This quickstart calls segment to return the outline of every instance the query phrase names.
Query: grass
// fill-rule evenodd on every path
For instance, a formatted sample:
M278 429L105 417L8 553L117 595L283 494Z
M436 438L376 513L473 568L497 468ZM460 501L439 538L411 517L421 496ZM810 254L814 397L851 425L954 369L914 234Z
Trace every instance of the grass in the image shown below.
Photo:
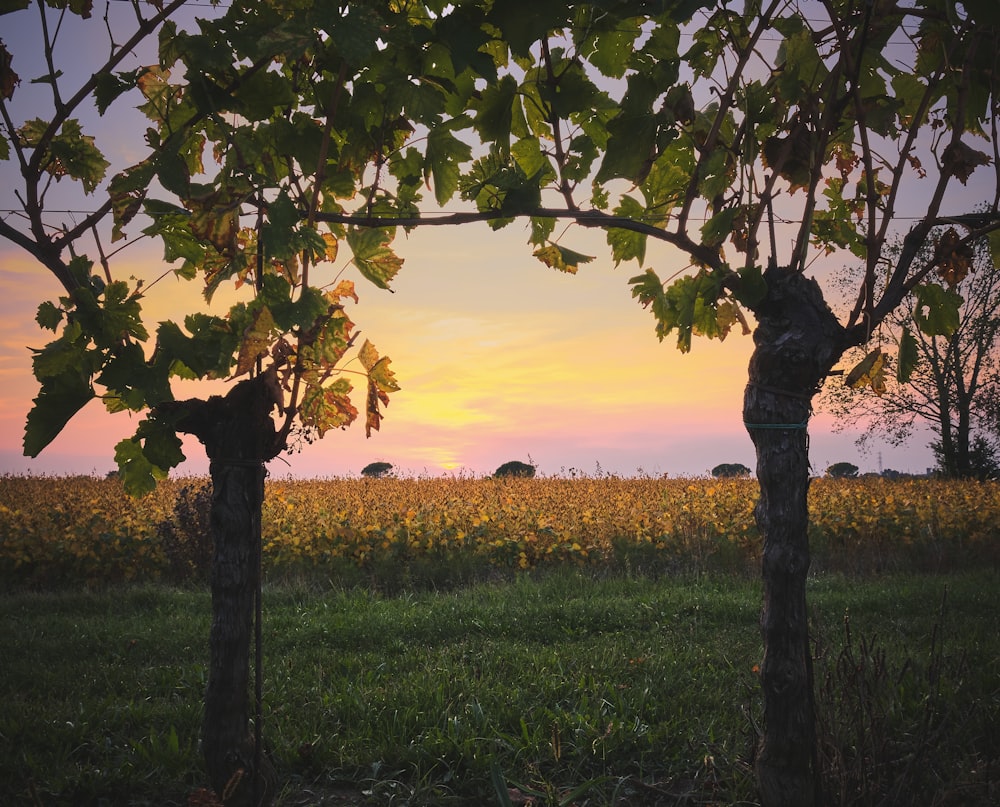
M760 584L734 575L658 578L611 576L560 570L440 592L381 593L308 580L270 584L265 593L265 737L284 786L277 804L479 805L486 804L756 804L751 766L760 703L754 666L762 651L757 631ZM7 805L183 805L204 780L197 746L207 662L210 597L201 591L146 587L0 595L0 684L5 695L0 717L0 803ZM816 577L811 586L821 740L828 789L834 804L993 804L1000 793L1000 649L995 572L894 576L880 578Z

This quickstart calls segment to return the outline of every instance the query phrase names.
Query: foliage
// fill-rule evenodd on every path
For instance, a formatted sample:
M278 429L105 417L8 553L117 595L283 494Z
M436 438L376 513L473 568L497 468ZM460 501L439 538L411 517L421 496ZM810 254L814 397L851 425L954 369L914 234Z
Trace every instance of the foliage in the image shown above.
M826 473L829 477L837 479L848 478L857 478L860 469L854 464L847 462L838 462L831 465L826 469Z
M973 438L967 454L967 468L965 476L981 480L993 480L1000 479L1000 448L998 448L996 436L992 439L982 434L978 434ZM949 461L949 454L944 451L943 444L939 441L933 441L931 446L936 462L936 472L946 476L956 476L948 471L949 467L954 467Z
M922 297L906 300L872 335L871 341L847 360L859 362L845 385L828 385L822 399L823 407L838 419L838 429L859 425L864 429L857 442L863 450L879 439L898 446L911 437L917 423L931 427L939 472L952 476L988 478L996 464L998 433L993 405L1000 387L1000 279L987 239L983 238L964 248L960 260L954 257L950 280L950 290L959 304L945 333L927 333L913 326L914 318L921 318ZM919 252L924 261L956 239L954 227L940 227L933 234L934 242ZM851 288L856 284L862 267L845 268L841 282ZM896 243L890 252L897 255L902 246ZM869 384L879 395L859 388Z
M393 464L382 461L376 461L365 466L361 472L362 476L370 478L381 478L389 474L393 468Z
M725 478L749 476L751 469L745 465L738 463L722 463L711 469L711 476L718 478Z
M516 460L507 462L498 467L494 473L494 477L510 477L533 478L537 471L536 466Z
M381 479L375 491L362 480L268 481L263 523L264 568L272 579L301 573L359 582L392 591L408 586L454 587L465 582L545 567L605 568L648 573L721 569L743 573L756 567L761 549L752 514L755 497L754 480L623 479L604 475L599 478ZM197 480L165 480L154 493L133 502L117 480L85 477L44 478L0 476L0 578L9 586L50 587L86 583L97 586L117 581L173 579L171 533L185 536L179 546L193 548L202 487ZM811 539L815 554L813 568L861 573L875 569L950 569L997 559L1000 489L995 483L962 483L931 479L866 479L816 479L810 487Z

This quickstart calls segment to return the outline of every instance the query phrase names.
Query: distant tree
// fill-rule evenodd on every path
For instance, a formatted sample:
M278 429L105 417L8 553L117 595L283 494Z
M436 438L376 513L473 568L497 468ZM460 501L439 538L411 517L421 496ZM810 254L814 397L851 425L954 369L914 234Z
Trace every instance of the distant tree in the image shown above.
M827 385L820 405L838 419L838 430L864 423L864 431L856 442L863 450L875 438L899 446L910 438L917 423L927 424L936 437L932 445L940 474L950 478L987 477L997 465L996 399L1000 390L1000 274L994 264L988 238L981 238L951 255L946 282L950 287L935 286L934 293L954 300L949 315L927 323L928 314L922 296L909 298L877 328L868 342L855 350L853 360L870 368L867 373L848 376L846 384ZM923 261L947 249L958 237L953 227L940 227L921 251ZM851 286L863 270L859 266L844 272ZM878 396L859 387L874 386ZM892 359L896 372L886 372ZM912 327L922 321L933 327Z
M509 477L532 478L535 476L536 470L535 466L519 461L509 461L498 467L494 473L494 477Z
M826 470L826 474L832 478L856 478L860 472L858 466L848 462L838 462L829 466Z
M1000 478L1000 452L995 434L988 438L985 434L977 434L973 439L968 449L966 471L962 476L982 480L996 479ZM951 479L955 474L949 471L949 456L946 452L941 441L933 441L930 446L936 461L935 472Z
M740 463L723 463L714 467L711 472L713 477L718 478L723 478L744 477L750 475L751 469L745 465Z
M368 464L361 471L362 476L369 478L381 478L389 474L393 470L393 465L387 462L379 461Z

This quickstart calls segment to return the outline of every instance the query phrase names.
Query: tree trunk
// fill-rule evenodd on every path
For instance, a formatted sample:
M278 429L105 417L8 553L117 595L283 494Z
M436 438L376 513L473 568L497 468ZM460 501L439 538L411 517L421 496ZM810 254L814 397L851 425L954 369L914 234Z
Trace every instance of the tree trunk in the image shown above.
M210 661L202 729L203 753L209 780L219 799L229 807L248 807L269 803L275 789L274 769L258 748L251 728L250 669L253 619L259 583L259 555L265 470L264 462L277 454L279 447L270 411L281 402L276 380L267 373L238 384L225 396L168 404L161 408L182 412L177 430L196 435L206 448L213 487L210 520L214 549L211 579L212 597L212 621L209 639Z
M809 807L819 801L820 783L817 765L811 653L806 605L806 579L810 563L807 498L810 474L807 426L813 395L843 351L843 330L823 300L818 284L784 269L770 268L765 274L768 290L765 300L754 310L758 320L744 401L744 419L756 449L760 497L754 512L764 542L762 568L764 590L761 626L764 648L761 675L764 703L764 729L756 760L756 771L763 807Z

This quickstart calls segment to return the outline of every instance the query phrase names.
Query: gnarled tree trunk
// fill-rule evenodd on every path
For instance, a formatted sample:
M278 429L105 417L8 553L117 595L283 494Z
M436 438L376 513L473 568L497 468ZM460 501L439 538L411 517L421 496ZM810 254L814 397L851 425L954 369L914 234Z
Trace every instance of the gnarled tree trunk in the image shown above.
M818 284L797 273L772 267L765 274L768 290L765 300L754 310L759 324L754 334L755 349L749 365L749 380L744 397L744 419L756 449L760 497L754 513L763 539L763 570L764 596L761 622L764 650L761 673L764 702L764 728L755 766L763 807L809 807L816 803L820 785L817 767L812 669L806 605L806 579L810 563L807 498L810 474L807 425L813 396L843 350L843 330L824 302Z
M177 430L196 435L206 447L213 487L210 521L214 550L211 578L212 598L212 623L210 633L210 663L202 730L203 753L210 782L221 802L236 807L248 807L269 803L275 789L273 768L258 747L251 728L250 663L255 607L259 583L261 516L264 493L265 461L274 457L280 449L271 416L272 409L280 403L280 391L272 374L267 373L239 383L224 397L178 402L161 407L182 413Z

